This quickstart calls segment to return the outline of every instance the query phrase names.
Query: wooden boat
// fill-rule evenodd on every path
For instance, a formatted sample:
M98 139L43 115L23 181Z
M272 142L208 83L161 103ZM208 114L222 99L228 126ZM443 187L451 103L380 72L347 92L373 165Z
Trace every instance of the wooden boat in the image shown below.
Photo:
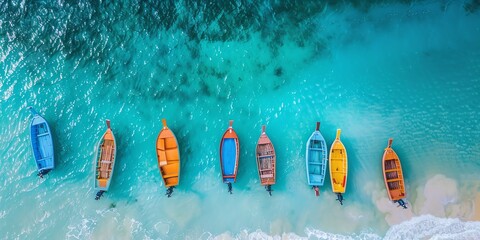
M232 195L232 185L236 180L239 158L239 141L238 137L236 133L232 128L233 120L230 120L228 129L225 132L222 137L220 145L220 162L223 182L228 184L228 190Z
M306 162L307 180L309 185L314 189L316 196L320 195L319 194L319 187L323 186L326 172L327 150L326 142L325 141L319 130L320 126L320 122L317 122L316 129L312 134L308 140L306 146Z
M343 144L340 139L341 129L337 129L336 138L332 145L330 149L329 160L329 165L330 175L332 187L332 191L337 194L337 199L343 206L343 193L345 193L346 186L347 182L348 166L348 159L346 150Z
M54 168L54 151L51 131L47 122L44 118L35 111L32 107L27 107L31 111L32 117L30 124L30 131L31 145L34 159L36 163L38 171L38 176L42 177Z
M179 184L180 170L180 156L178 144L177 140L174 134L168 127L165 119L162 119L163 128L158 135L156 143L156 147L158 166L166 188L167 186L167 192L166 194L169 198L173 192L174 187Z
M98 191L96 195L96 200L100 199L104 192L108 190L111 183L112 178L114 170L116 155L116 143L115 138L113 132L110 127L110 120L106 120L107 129L101 138L97 145L95 156L95 183L94 187L95 191Z
M275 166L276 164L276 156L274 147L271 141L265 132L265 126L262 126L262 132L257 143L256 149L256 153L258 172L260 180L262 186L265 186L271 197L271 185L275 184L276 172Z
M406 204L403 200L406 196L405 186L404 181L400 160L398 156L395 152L391 147L393 140L391 137L388 142L387 148L385 148L382 161L384 180L388 195L390 200L406 209Z

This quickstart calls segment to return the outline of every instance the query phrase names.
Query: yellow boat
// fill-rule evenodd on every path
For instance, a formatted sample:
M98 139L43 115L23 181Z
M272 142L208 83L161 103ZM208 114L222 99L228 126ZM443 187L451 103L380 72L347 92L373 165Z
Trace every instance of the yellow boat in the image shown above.
M329 160L329 167L332 187L332 191L337 194L337 199L343 206L343 193L345 193L346 186L347 182L348 166L348 161L347 152L343 144L340 139L341 129L337 129L336 139L332 144L330 149Z
M179 149L178 145L177 140L174 134L168 127L165 119L162 119L163 128L160 132L157 138L156 147L157 157L159 169L165 185L168 188L166 194L169 198L173 192L174 187L179 184L180 170L180 158Z

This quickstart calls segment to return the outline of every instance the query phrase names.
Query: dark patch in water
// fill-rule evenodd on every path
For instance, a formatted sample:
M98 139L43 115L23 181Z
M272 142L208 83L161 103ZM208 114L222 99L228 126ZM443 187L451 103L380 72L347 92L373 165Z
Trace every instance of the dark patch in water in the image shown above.
M373 6L387 1L366 1L357 0L346 3L332 0L328 1L303 1L297 0L269 2L207 1L189 1L179 2L171 0L163 1L141 1L131 0L114 2L106 1L96 1L86 2L68 1L64 2L50 1L43 2L33 1L27 1L22 9L19 4L7 2L0 5L0 10L7 15L2 19L9 19L9 24L4 24L0 33L4 36L9 33L15 32L15 40L33 48L45 51L51 55L61 50L69 57L80 57L89 55L96 60L102 61L117 47L119 43L125 43L130 41L138 35L156 36L159 31L168 31L177 28L185 32L191 41L197 42L201 40L214 41L227 41L231 40L242 41L248 41L250 32L260 31L265 38L275 35L272 39L276 39L292 29L309 21L326 8L336 10L340 9L346 6L352 6L359 9L367 10ZM473 0L464 6L467 11L477 11L479 4L479 0ZM401 3L409 3L411 0L402 0ZM304 28L303 33L312 32Z
M109 207L110 208L116 208L116 203L114 202L112 202Z
M182 74L180 78L180 84L182 85L186 85L188 82L188 78L186 74Z
M190 51L191 57L193 59L198 59L200 55L200 49L198 47L194 46L193 47L189 45L187 45L187 47Z
M175 21L178 17L178 14L175 8L175 1L171 0L165 1L140 1L138 6L138 10L136 16L140 25L144 27L147 32L156 32L162 27L166 30L168 30L174 25Z
M205 82L206 81L200 80L200 89L202 94L209 97L210 95L211 97L211 93L208 86Z
M346 6L351 6L361 9L368 9L373 5L385 2L377 0L368 2L357 0L346 3L332 0L324 1L303 1L299 0L250 2L240 1L182 1L130 0L113 2L109 1L26 1L24 7L12 1L1 2L0 7L3 21L0 36L15 36L14 40L0 43L2 49L14 48L28 53L36 61L46 65L50 63L49 59L60 55L80 68L87 67L88 71L94 72L104 84L105 91L115 92L121 101L128 100L142 101L146 100L177 101L183 103L192 100L198 90L204 96L209 97L214 95L220 101L226 100L226 94L237 87L231 81L221 82L228 75L231 64L229 58L221 69L192 61L201 58L202 48L200 41L222 42L231 41L248 41L252 34L259 34L268 47L272 58L279 57L286 41L293 40L299 47L314 49L306 61L328 54L328 36L318 36L319 23L317 16L325 10L336 11ZM150 42L164 35L174 35L178 42L159 42L142 48L138 41ZM172 67L171 58L179 57L177 45L190 51L185 61L178 61L176 66ZM464 6L466 11L473 12L479 8L480 0L472 0ZM271 71L272 63L257 63L258 71ZM279 78L285 76L283 67L276 67L273 74ZM281 83L273 83L273 88L278 89L290 79L281 79ZM152 51L145 60L145 51ZM192 85L199 86L197 89L188 89ZM219 93L215 90L217 86L221 89ZM201 79L197 85L196 79ZM411 2L404 0L399 2Z
M222 79L228 74L225 72L219 71L215 68L213 67L207 66L204 64L200 64L200 65L198 68L197 72L200 78L206 78L210 76L212 76L218 79Z
M274 72L275 76L280 77L283 75L283 69L282 67L279 67L275 68Z
M471 0L471 1L465 4L464 7L465 11L469 13L473 13L477 12L480 8L480 0Z

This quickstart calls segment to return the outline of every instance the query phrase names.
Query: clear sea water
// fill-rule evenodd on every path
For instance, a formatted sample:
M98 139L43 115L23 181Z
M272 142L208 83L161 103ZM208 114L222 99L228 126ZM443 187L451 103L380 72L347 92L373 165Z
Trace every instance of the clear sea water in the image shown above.
M480 121L480 4L476 1L326 1L76 1L0 1L0 238L5 239L326 239L480 239ZM321 130L329 145L333 142L337 128L342 128L342 139L349 154L349 178L343 207L336 202L328 179L318 198L306 184L304 153L306 141L315 127L315 121L322 121ZM181 184L168 199L157 166L154 145L164 117L180 143L182 162ZM100 201L94 201L93 148L105 129L104 120L111 119L118 146L116 167L111 188ZM28 132L30 104L48 120L54 134L56 169L43 179L37 178ZM389 136L394 138L393 147L401 158L406 182L408 209L404 210L388 201L382 177L381 158ZM240 139L241 155L237 181L230 196L221 180L219 161L219 141L231 118ZM268 133L276 148L278 178L271 198L259 183L254 154L262 123L266 124Z

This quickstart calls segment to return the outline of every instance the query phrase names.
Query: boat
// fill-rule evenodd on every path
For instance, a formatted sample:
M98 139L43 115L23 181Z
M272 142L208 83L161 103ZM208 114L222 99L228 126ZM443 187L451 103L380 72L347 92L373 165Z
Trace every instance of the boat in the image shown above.
M163 128L159 133L157 138L156 145L157 160L159 169L164 182L165 187L167 187L167 191L165 195L169 197L173 194L173 189L179 184L180 170L180 156L178 144L177 140L174 134L168 127L165 119L162 119Z
M256 150L256 155L258 172L260 180L262 186L265 186L265 188L271 197L272 188L271 190L271 185L275 184L276 172L275 166L276 164L276 156L274 147L271 141L267 135L265 131L266 128L264 124L262 127L262 132L257 143Z
M342 194L345 193L347 183L348 165L348 161L347 152L343 144L340 139L341 129L337 129L336 137L330 149L329 160L329 167L332 189L332 191L337 194L337 199L342 206L344 198Z
M50 172L55 167L54 160L54 150L52 138L52 134L49 126L46 120L33 109L33 107L28 107L31 113L32 117L30 124L30 132L31 144L33 155L37 168L39 177L43 178L43 176Z
M319 194L319 187L323 186L326 172L327 156L327 147L324 138L320 132L320 122L316 122L316 130L312 134L308 140L306 146L306 166L307 180L309 185L312 186L316 196L320 195Z
M384 180L388 195L390 200L397 203L405 209L407 208L405 201L402 199L406 197L406 194L404 180L400 159L391 146L392 146L393 139L391 137L388 141L388 146L385 148L382 160L382 164Z
M112 130L110 126L110 120L106 120L107 129L99 141L96 148L95 159L95 183L94 187L95 191L98 191L96 195L95 200L99 200L104 192L108 191L113 176L116 157L116 142L115 137Z
M232 195L232 185L236 180L238 168L239 158L239 141L238 137L236 133L232 127L233 123L233 120L230 120L228 129L225 132L222 137L220 145L220 162L223 182L228 185L228 192Z

